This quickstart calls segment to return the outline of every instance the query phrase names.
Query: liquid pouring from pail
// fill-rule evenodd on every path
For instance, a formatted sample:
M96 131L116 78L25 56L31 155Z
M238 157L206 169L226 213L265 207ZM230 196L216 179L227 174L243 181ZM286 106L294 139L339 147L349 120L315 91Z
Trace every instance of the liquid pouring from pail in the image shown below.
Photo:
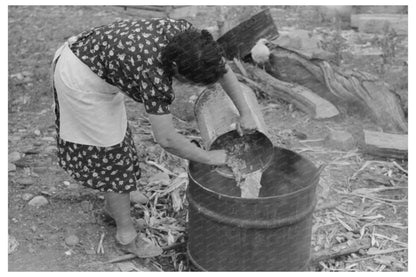
M241 171L246 167L246 162L243 160L235 156L235 153L229 153L230 155L227 161L227 165L231 168L233 175L236 181L238 187L240 187L241 193L241 198L258 198L261 186L260 182L262 176L262 172L263 171L259 170L243 175Z

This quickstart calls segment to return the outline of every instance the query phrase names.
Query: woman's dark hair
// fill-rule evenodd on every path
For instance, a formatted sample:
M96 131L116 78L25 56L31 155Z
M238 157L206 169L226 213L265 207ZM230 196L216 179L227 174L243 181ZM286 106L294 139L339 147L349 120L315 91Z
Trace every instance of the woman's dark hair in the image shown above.
M208 85L215 83L222 76L227 72L225 68L225 63L223 59L223 50L207 30L202 30L200 31L193 28L175 35L162 52L162 57L161 57L165 72L171 76L175 74L173 63L176 63L178 72L189 80L199 84Z

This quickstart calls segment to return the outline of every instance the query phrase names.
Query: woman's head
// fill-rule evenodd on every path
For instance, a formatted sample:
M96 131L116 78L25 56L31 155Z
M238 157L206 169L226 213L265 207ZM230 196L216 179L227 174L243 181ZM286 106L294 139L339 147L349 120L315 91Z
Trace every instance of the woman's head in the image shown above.
M175 36L165 48L162 53L162 62L165 68L165 71L172 76L176 74L180 74L188 80L198 84L208 85L216 82L222 76L226 73L225 64L223 57L223 52L221 48L214 40L211 34L205 30L200 31L196 29L190 29Z

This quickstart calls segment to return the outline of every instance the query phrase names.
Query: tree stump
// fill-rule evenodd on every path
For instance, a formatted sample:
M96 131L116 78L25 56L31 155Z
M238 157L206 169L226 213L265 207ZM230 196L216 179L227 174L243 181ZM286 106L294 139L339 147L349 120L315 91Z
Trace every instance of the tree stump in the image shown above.
M287 82L298 83L312 90L335 105L338 109L350 111L354 113L359 112L372 118L385 132L398 133L407 133L408 129L403 110L400 104L400 98L395 92L391 90L387 83L370 74L364 72L343 70L323 60L317 59L309 58L290 50L277 46L272 52L271 61L272 67L270 74Z

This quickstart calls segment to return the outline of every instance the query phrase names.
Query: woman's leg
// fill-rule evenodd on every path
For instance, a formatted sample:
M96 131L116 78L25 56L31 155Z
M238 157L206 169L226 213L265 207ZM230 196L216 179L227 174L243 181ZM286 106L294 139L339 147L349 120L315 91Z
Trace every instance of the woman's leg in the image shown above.
M138 235L134 227L130 214L130 193L120 193L108 192L104 194L107 205L108 211L113 218L116 222L117 228L116 239L122 244L127 244L131 242Z

